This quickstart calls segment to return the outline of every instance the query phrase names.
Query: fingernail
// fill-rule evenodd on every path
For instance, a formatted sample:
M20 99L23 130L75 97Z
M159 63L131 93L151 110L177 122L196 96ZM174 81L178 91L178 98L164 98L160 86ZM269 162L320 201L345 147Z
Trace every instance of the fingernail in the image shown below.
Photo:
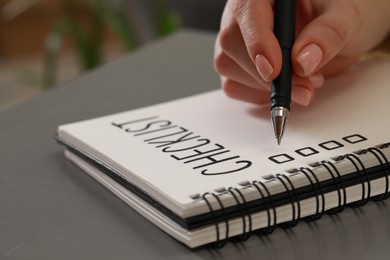
M255 61L256 67L258 72L264 81L268 82L270 81L270 77L272 74L274 70L273 68L267 59L267 58L262 55L257 55Z
M316 69L321 61L323 57L323 53L320 47L316 44L310 44L303 48L297 57L297 61L301 66L304 72L305 76L307 76L313 73Z
M315 88L317 88L321 87L324 83L324 76L320 73L316 73L309 77L309 79L312 83Z
M308 105L309 105L313 97L313 92L306 88L302 86L293 86L292 91L291 97L293 101L301 105L307 106Z

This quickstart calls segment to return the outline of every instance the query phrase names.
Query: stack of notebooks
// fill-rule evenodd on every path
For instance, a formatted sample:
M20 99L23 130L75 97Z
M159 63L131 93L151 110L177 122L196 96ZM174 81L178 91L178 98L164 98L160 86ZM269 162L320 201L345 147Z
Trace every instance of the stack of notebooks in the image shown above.
M390 61L377 61L362 63L343 76L329 80L326 85L318 91L313 104L308 107L293 106L282 144L277 146L271 123L269 107L261 107L227 98L221 90L217 90L161 104L89 120L58 126L57 140L64 145L66 157L107 188L150 221L179 241L192 248L211 243L223 244L228 238L244 239L254 232L269 233L278 225L293 226L303 219L312 220L317 219L325 213L339 213L348 205L361 206L371 199L384 199L389 197L390 151L389 143L390 139Z

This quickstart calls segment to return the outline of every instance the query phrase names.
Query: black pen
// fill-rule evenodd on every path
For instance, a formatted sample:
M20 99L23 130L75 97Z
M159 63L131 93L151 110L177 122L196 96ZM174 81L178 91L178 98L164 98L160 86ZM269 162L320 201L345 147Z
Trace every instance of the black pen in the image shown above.
M277 78L273 82L271 89L271 111L272 121L278 145L281 143L286 123L290 110L291 97L292 79L292 70L291 51L295 38L295 13L296 11L295 0L276 0L274 8L274 33L280 45L282 53L282 66L281 71Z

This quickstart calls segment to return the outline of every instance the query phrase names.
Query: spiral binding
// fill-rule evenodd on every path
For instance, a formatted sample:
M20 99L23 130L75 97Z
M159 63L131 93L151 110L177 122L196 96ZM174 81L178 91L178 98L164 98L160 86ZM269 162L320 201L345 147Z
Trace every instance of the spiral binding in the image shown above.
M329 161L323 161L319 163L322 166L327 170L330 175L337 190L339 203L337 207L333 209L326 211L330 214L334 214L342 212L345 208L347 203L346 202L346 190L340 174L334 164ZM332 171L332 168L335 173L336 173L337 177L337 180L336 178ZM342 190L343 194L341 197L341 192L339 187L340 185ZM343 202L340 201L343 199Z
M306 167L302 167L298 170L304 174L309 181L311 185L312 189L315 194L316 200L316 213L313 215L305 218L305 220L310 221L319 220L317 219L321 218L325 211L325 197L322 188L321 184L318 179L317 177L312 170ZM321 203L322 207L320 212L320 207L318 193L321 195ZM310 177L309 178L309 173L314 179L317 185L314 185L314 183Z
M381 195L373 197L372 199L377 201L386 199L390 197L389 186L389 179L390 166L389 162L383 152L379 150L379 149L375 147L370 147L372 148L369 148L365 151L369 152L375 156L380 164L382 168L386 182L385 183L385 190ZM382 161L381 157L382 157L384 161Z
M261 229L253 230L253 225L252 212L244 195L238 188L231 187L218 194L224 194L229 193L234 200L239 210L240 217L242 221L242 233L230 239L235 242L247 240L253 232L259 235L267 235L272 233L277 226L284 228L290 228L296 226L301 219L308 221L313 221L322 217L324 213L331 214L342 212L347 207L347 192L341 175L336 166L330 161L322 161L311 166L315 167L323 167L330 176L338 196L338 202L337 206L329 210L325 210L325 194L322 186L314 171L307 167L302 167L298 169L293 173L289 175L279 173L270 177L269 181L279 181L283 186L288 197L292 212L291 221L283 223L277 224L277 212L276 207L266 183L259 181L253 181L244 185L247 188L253 188L258 192L260 204L264 206L267 217L267 226ZM364 206L370 199L377 201L386 199L390 197L389 187L390 185L390 162L381 150L390 146L390 142L377 147L372 147L360 151L355 154L351 153L338 157L335 161L348 160L355 168L360 181L362 192L361 200L348 204L354 207ZM229 238L229 221L226 213L226 209L218 195L212 192L206 192L201 196L208 206L216 232L216 242L212 243L213 246L218 248L224 246ZM315 213L310 216L301 218L301 204L295 187L290 179L290 175L303 174L309 183L316 202L316 208ZM371 153L377 160L382 170L385 181L385 188L382 194L377 196L371 197L371 180L363 163L358 155ZM215 210L221 210L225 225L225 236L222 238ZM214 210L209 200L210 195L216 200L220 208Z
M213 193L211 193L205 192L202 197L205 201L212 215L213 220L215 225L217 238L215 243L213 243L213 246L219 248L223 247L226 243L226 242L229 237L229 227L228 218L227 220L225 209L219 197ZM225 234L225 238L222 240L220 239L219 224L217 220L213 209L211 205L211 204L205 196L210 195L214 197L218 202L220 206L224 216L226 233Z
M350 206L357 207L362 206L366 204L368 201L371 195L371 184L367 174L366 171L365 167L361 160L356 155L352 154L348 154L344 156L347 159L353 164L359 176L361 182L362 188L362 196L361 200L350 204L352 205ZM358 167L356 163L352 158L353 158L358 162L361 167L365 177L366 181L368 185L367 192L368 193L366 199L365 196L365 183L362 176L360 168Z
M257 233L261 235L271 234L274 230L276 226L277 220L276 208L275 207L270 193L268 189L263 182L253 181L252 184L260 194L266 208L268 220L267 227L262 229L256 230L256 234ZM267 195L268 196L264 196L264 194L261 190L258 185L260 185L265 191ZM272 210L273 220L271 224L271 219L270 206Z
M280 174L277 174L276 177L282 184L286 190L290 200L292 208L292 220L288 222L280 224L281 227L285 228L289 228L293 227L297 225L300 219L300 205L299 201L295 188L292 183L291 180L284 175ZM291 188L291 190L293 194L291 196L291 193L287 186L287 185L283 180L283 178L288 182ZM295 204L297 204L297 209L295 208Z
M244 241L248 239L252 230L252 220L251 215L247 206L246 200L245 199L242 193L236 188L229 187L228 191L234 198L236 202L240 209L240 213L242 218L243 226L243 230L242 234L233 238L233 240L238 241ZM237 192L241 198L243 202L241 204L238 199L233 190ZM248 232L246 229L246 216L247 214L249 221L248 225L249 223ZM245 215L244 213L244 209L246 213Z

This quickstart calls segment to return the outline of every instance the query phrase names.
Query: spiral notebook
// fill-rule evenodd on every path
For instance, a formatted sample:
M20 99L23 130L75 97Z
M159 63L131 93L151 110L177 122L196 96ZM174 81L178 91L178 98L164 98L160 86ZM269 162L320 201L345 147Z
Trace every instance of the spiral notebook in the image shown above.
M371 61L362 63L343 76L329 80L323 88L319 90L313 104L308 107L293 106L282 143L279 147L274 137L268 107L261 107L227 98L221 90L217 90L152 106L84 121L58 126L57 140L65 146L65 156L153 223L181 242L192 248L211 243L222 246L228 238L244 240L253 233L270 233L277 226L295 226L301 219L312 220L320 218L324 213L340 213L347 205L356 206L364 205L370 199L384 199L389 197L390 123L390 61Z

